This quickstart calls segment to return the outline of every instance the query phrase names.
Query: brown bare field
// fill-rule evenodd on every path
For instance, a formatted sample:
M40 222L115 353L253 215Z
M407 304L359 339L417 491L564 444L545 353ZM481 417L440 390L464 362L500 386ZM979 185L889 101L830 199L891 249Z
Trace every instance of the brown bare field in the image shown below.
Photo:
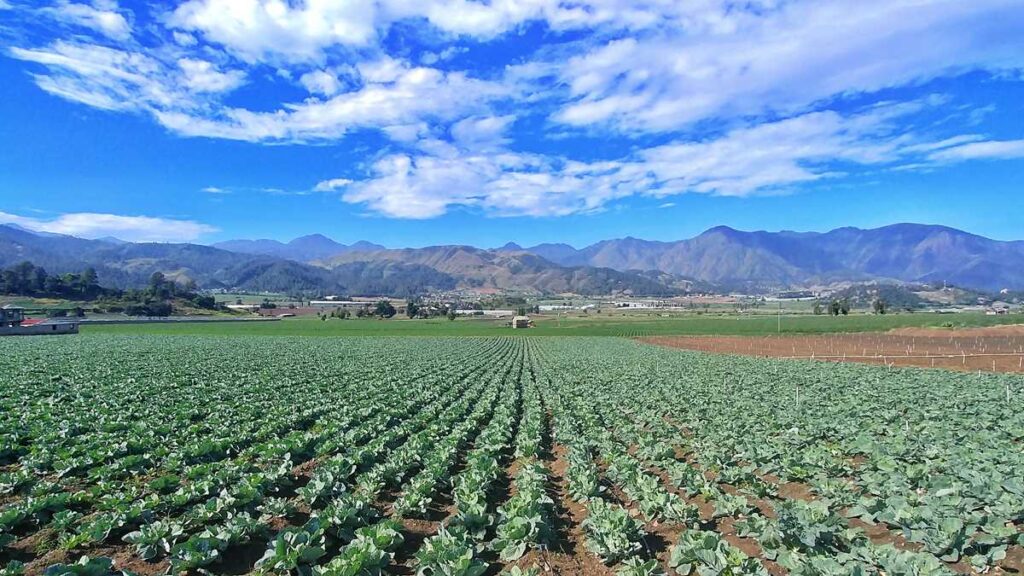
M736 354L766 357L801 359L939 368L968 371L988 371L1024 373L1024 326L1001 327L955 330L917 329L904 329L883 333L832 334L812 335L788 335L757 337L733 336L693 336L647 337L640 340L656 345L715 353Z

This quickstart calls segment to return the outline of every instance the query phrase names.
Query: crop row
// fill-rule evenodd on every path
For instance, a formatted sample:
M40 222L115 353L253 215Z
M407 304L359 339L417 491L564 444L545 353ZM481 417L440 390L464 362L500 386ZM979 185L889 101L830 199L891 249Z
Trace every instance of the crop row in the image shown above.
M100 574L127 568L97 556L132 558L127 569L144 574L196 571L334 575L417 572L473 576L486 572L530 573L531 567L570 573L739 575L949 574L1019 570L1024 499L1024 418L1020 377L713 356L655 348L624 340L575 338L375 339L84 337L0 341L0 490L0 564L4 574Z

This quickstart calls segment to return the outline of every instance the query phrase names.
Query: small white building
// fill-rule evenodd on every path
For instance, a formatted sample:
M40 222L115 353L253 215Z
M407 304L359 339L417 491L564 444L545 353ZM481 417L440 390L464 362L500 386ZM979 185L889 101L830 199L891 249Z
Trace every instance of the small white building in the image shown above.
M512 320L512 328L515 329L529 328L531 323L529 316L515 316Z

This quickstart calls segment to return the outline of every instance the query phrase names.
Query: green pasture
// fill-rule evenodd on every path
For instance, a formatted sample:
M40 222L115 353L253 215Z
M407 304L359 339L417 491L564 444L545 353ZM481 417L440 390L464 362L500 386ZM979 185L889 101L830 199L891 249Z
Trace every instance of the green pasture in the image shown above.
M553 316L534 316L535 328L514 331L507 325L507 320L470 318L418 320L398 319L329 319L325 321L315 317L290 318L275 322L148 324L84 326L82 332L112 334L242 335L295 336L494 336L514 333L535 336L643 336L666 335L766 335L779 333L779 318L770 315L738 316L693 315L669 317L630 314L626 315L593 315L586 317L557 318ZM980 327L1024 322L1023 315L991 316L974 313L947 314L919 313L877 316L862 314L840 317L801 315L781 316L781 332L800 334L885 331L905 327Z

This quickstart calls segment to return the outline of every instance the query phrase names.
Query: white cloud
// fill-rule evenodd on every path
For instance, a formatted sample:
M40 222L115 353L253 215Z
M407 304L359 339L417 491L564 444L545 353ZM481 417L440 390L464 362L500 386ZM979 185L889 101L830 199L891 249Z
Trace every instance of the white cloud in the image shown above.
M312 94L317 94L330 97L337 93L341 90L341 85L337 77L334 75L322 70L316 70L302 75L298 81Z
M928 159L939 162L953 162L980 159L1013 159L1024 158L1024 140L994 141L996 140L966 143L946 148L931 154Z
M385 57L362 63L352 73L358 75L359 87L327 98L284 103L270 112L223 106L219 99L245 82L245 73L236 70L222 71L209 61L183 57L169 63L148 54L94 45L57 41L48 47L36 49L12 48L10 54L15 58L44 65L49 72L33 76L38 86L51 94L98 108L150 113L161 125L178 134L257 142L266 141L298 142L339 139L354 129L371 128L416 137L425 121L447 122L474 112L486 111L488 102L509 96L510 88L498 82L474 79L461 72L444 72L432 68L411 66L406 62Z
M46 48L34 49L12 48L10 54L15 58L44 65L49 70L49 74L35 74L35 79L40 88L57 96L107 110L149 111L170 109L187 110L200 107L203 103L197 94L230 92L244 82L244 73L237 71L221 72L208 61L183 58L171 65L147 54L95 45L58 41Z
M281 195L333 191L380 214L405 218L432 218L460 205L494 215L556 215L597 211L619 198L640 195L660 197L689 192L739 196L770 193L841 175L852 167L918 168L971 159L1021 157L1020 140L994 141L981 134L932 134L985 115L960 109L924 131L907 120L918 109L947 105L939 99L840 112L882 90L980 70L1010 78L1024 70L1024 24L1018 0L689 0L490 0L185 0L170 12L155 11L155 22L136 38L131 37L132 14L112 0L59 0L45 13L93 31L43 46L10 48L11 57L36 64L33 77L41 90L97 108L145 114L178 135L270 143L334 142L360 130L375 130L388 140L369 161L366 178L326 180L302 191L267 190ZM604 163L514 150L515 142L581 134L610 141L603 150L633 150ZM520 31L533 22L578 33L501 62L489 40ZM242 98L229 95L248 81L255 87ZM654 132L661 146L639 147ZM455 64L477 66L487 60L480 70L459 70ZM415 35L394 23L415 26Z
M145 112L170 111L189 112L209 108L208 95L228 93L245 82L245 73L235 70L222 72L213 64L204 60L183 58L168 63L150 54L95 45L75 43L58 40L48 47L35 49L11 48L10 55L17 59L44 65L48 73L33 75L38 86L45 91L57 96L101 109Z
M373 165L374 178L351 187L342 198L347 202L365 204L373 211L387 216L401 218L429 218L443 215L451 205L471 205L476 203L473 194L482 191L487 181L500 176L501 167L494 164L490 158L461 158L450 160L426 156L415 159L405 155L392 155L379 160Z
M975 134L960 135L934 142L929 142L905 147L906 151L923 153L936 151L966 143L984 140L984 136Z
M980 69L1000 72L1024 68L1024 20L1016 0L979 0L971 3L942 0L817 0L788 2L763 10L727 9L718 13L719 21L715 26L664 27L658 33L619 38L565 62L561 74L572 98L555 117L568 125L587 126L603 122L623 132L676 130L708 118L733 118L770 112L789 114L826 99L926 81L932 78Z
M342 200L365 205L374 212L397 218L433 218L456 206L472 207L494 216L558 216L599 211L615 200L632 196L666 197L687 193L739 196L777 193L810 182L842 176L844 167L865 166L894 167L924 158L935 149L975 138L968 136L934 142L899 128L900 121L928 106L925 101L872 107L857 114L843 115L830 111L809 113L771 123L735 129L715 138L698 141L677 141L640 150L625 158L611 161L586 162L492 148L484 150L451 146L429 146L417 154L391 154L373 164L368 178L347 185ZM1002 154L1016 153L1016 148L1003 146Z
M183 74L184 83L192 92L203 93L211 93L230 92L244 83L246 73L236 70L225 72L219 71L215 65L208 61L188 58L181 58L177 63Z
M549 0L476 2L467 0L309 0L187 0L161 20L174 40L163 46L113 48L60 40L45 48L14 48L11 55L48 66L48 73L35 75L38 85L52 94L101 108L147 112L172 131L185 135L263 142L297 142L338 139L356 129L376 128L400 142L434 136L473 116L499 118L494 103L513 104L520 116L544 116L556 106L555 120L600 134L609 127L630 138L642 132L677 132L704 120L720 120L730 125L766 114L773 118L792 116L836 97L914 83L976 69L1003 72L1024 68L1024 19L1017 17L1018 0L822 0L764 1L702 0L684 3L661 0ZM582 29L581 39L508 64L503 73L475 79L470 73L423 66L390 56L380 40L400 20L434 31L485 40L514 31L529 22L545 22L552 30ZM250 79L257 81L266 62L283 78L295 78L317 99L262 102L253 109L227 105L223 96ZM468 48L457 40L453 45L421 57L421 62L436 62ZM93 5L61 3L66 9L117 12L117 3L98 0ZM219 46L247 62L247 69L226 69L232 60Z
M183 47L191 47L196 45L198 41L194 36L188 33L179 31L172 31L172 37L175 43Z
M44 65L49 69L50 74L38 74L34 76L40 88L55 95L102 109L113 110L135 110L147 104L158 105L172 105L179 97L160 80L166 72L159 61L144 54L129 52L101 46L57 41L48 48L34 49L12 48L10 53L15 58Z
M13 9L13 6L4 0L0 0L0 10L9 10Z
M350 179L340 178L333 179L322 181L316 184L313 190L315 192L332 192L350 185L354 182Z
M53 219L41 219L0 212L0 223L15 224L31 231L62 234L91 239L112 236L126 241L143 242L188 242L218 231L215 227L189 220L181 220L141 216L128 216L94 213L67 213Z
M503 145L510 141L505 137L505 133L514 120L516 116L506 115L504 116L472 117L464 119L454 124L451 129L451 135L455 144L469 148L480 149Z
M438 53L429 52L425 53L421 56L421 62L426 65L433 65L439 62L443 62L451 59L460 54L466 53L469 49L464 46L450 46Z
M600 26L618 30L637 31L665 26L688 29L723 27L721 21L737 9L733 0L704 0L683 3L664 0L505 0L486 2L471 0L319 0L303 2L289 2L285 0L188 0L175 9L169 22L175 28L194 32L251 62L304 61L320 60L329 48L340 46L359 49L374 44L398 22L427 23L441 33L486 41L514 31L531 22L543 22L555 30L584 29ZM762 11L775 4L775 0L753 0L743 3L752 11ZM423 62L430 65L454 55L450 50L428 54Z
M219 187L213 186L209 186L201 189L202 192L210 194L230 194L231 191Z
M42 9L44 13L64 22L92 29L112 39L124 41L131 38L132 31L131 26L125 16L121 14L117 2L113 0L96 0L90 5L61 0L55 7Z
M279 57L288 60L312 60L318 58L321 50L329 46L339 44L365 46L376 39L375 19L377 15L376 3L372 0L356 0L338 1L322 0L292 4L283 0L191 0L183 3L174 10L169 23L176 28L196 32L209 41L222 45L243 59L252 62Z
M388 61L384 63L367 64L359 70L363 75L363 84L358 90L342 93L323 101L315 99L286 105L272 112L257 112L239 108L224 108L215 116L196 116L185 110L158 110L153 113L164 126L182 135L214 137L250 141L285 141L298 142L339 139L352 130L366 128L388 129L392 127L407 127L424 119L440 122L452 120L475 110L485 110L487 102L507 95L507 89L500 84L471 78L462 73L446 73L432 68L416 67Z

